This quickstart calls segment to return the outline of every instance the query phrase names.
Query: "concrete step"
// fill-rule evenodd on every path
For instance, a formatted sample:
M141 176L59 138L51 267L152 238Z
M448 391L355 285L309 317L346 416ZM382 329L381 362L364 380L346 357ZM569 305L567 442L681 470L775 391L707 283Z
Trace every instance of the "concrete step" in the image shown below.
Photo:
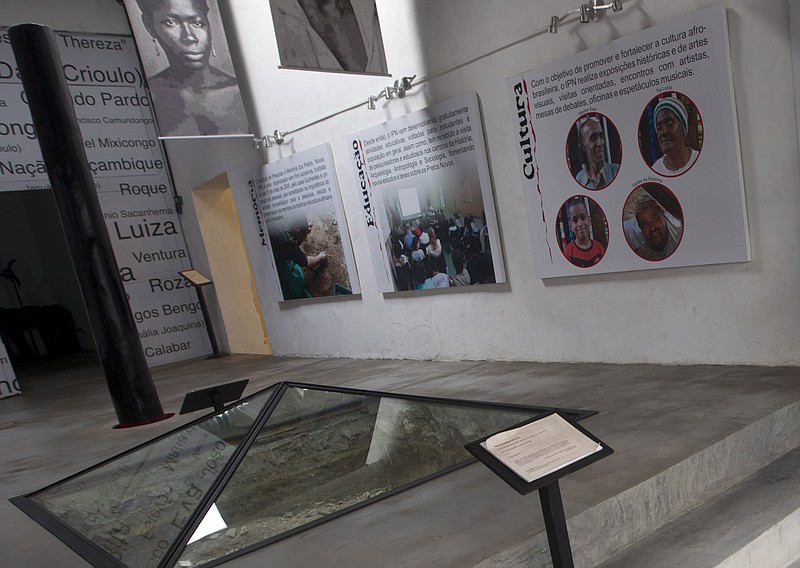
M785 568L790 564L800 566L800 488L800 449L795 449L719 495L665 525L600 565L599 568L629 568L633 567L664 568L678 566L697 568Z
M800 402L795 402L746 426L632 487L582 512L571 514L569 508L570 494L581 490L575 486L577 475L565 478L561 483L568 519L568 527L576 568L593 568L628 549L650 534L659 539L662 527L679 531L683 525L673 521L707 503L716 503L716 496L726 494L722 501L732 512L748 492L736 493L738 485L752 476L756 479L766 476L760 483L766 487L777 486L775 512L758 507L751 501L745 501L745 509L729 516L733 526L720 534L705 535L696 540L696 548L702 548L709 538L712 542L736 534L737 520L773 516L771 527L776 526L776 535L765 535L765 547L781 541L783 532L789 531L800 547L800 513L795 519L791 514L800 508L800 473L794 478L790 465L782 466L783 462L800 464L800 424ZM552 566L546 536L543 531L526 540L477 563L474 568L546 568ZM671 559L669 553L659 552L657 545L652 560L665 563L657 564L638 560L614 564L613 568L650 568L668 566L737 568L752 564L720 564L725 558L707 564L685 561L681 564ZM783 564L775 564L776 568L783 568L800 555L799 547L797 553L786 555ZM683 542L674 553L694 550ZM751 566L763 568L773 565L756 562ZM789 490L797 495L796 504L794 495L782 497ZM697 532L697 527L691 527L686 536ZM709 521L709 530L714 530L717 523ZM577 484L593 483L591 479Z

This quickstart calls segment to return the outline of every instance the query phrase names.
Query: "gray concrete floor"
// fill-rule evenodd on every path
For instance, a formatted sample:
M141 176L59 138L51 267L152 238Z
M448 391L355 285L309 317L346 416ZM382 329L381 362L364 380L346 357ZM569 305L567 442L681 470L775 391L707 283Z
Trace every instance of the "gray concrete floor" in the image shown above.
M562 481L561 487L568 518L633 487L757 421L800 400L800 370L793 368L511 363L277 358L237 355L221 359L193 361L159 367L152 371L165 411L176 413L186 391L241 378L251 379L245 395L283 380L454 398L599 410L599 414L584 420L582 424L617 452ZM494 556L491 566L508 566L497 556L543 529L537 494L521 497L480 464L474 464L230 562L230 566L335 567L468 567ZM11 497L32 492L196 418L193 414L134 429L113 430L116 420L101 371L91 356L60 360L56 368L45 365L20 370L22 395L0 401L0 440L3 450L0 466L0 565L12 567L83 567L87 563L7 501Z

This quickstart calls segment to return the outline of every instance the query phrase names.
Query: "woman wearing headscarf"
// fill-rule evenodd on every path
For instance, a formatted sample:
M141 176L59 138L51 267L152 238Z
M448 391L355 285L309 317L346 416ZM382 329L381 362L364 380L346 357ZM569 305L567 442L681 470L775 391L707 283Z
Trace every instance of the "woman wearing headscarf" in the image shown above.
M689 131L688 125L689 121L687 110L679 99L674 97L666 97L657 103L654 111L656 132L659 146L663 154L651 167L655 172L665 176L676 176L691 168L700 153L688 146L686 142Z

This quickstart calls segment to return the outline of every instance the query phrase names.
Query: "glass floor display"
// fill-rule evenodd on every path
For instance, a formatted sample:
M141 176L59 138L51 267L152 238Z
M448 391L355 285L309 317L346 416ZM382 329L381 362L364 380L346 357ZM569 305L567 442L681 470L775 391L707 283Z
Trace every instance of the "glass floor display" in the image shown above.
M475 461L463 447L467 443L553 410L549 408L422 397L282 382L39 491L12 499L13 503L54 534L94 566L158 568L213 566ZM595 412L558 408L576 420Z

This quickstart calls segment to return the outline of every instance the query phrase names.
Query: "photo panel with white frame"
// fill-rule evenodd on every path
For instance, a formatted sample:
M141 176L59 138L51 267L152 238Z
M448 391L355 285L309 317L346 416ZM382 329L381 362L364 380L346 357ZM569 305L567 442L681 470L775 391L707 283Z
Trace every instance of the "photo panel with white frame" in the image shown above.
M525 195L533 247L535 274L542 278L749 261L751 257L729 52L726 10L720 6L702 10L507 79L513 115L513 140L518 153L522 187Z
M459 287L505 282L505 272L477 93L467 93L356 133L349 138L354 171L358 180L363 209L362 213L379 291L390 292Z
M280 301L296 300L356 294L361 292L329 143L323 144L251 170L246 175L259 233L260 248L268 258L274 299Z

